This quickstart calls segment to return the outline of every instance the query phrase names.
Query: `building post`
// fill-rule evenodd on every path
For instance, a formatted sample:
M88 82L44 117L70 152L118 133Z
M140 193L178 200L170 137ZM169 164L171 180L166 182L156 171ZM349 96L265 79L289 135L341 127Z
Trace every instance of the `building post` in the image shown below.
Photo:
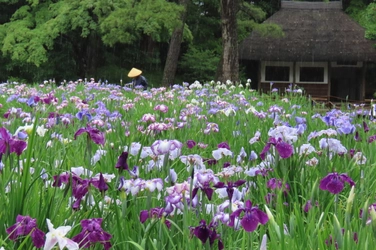
M262 62L260 61L258 61L258 78L257 80L258 84L257 89L259 93L260 95L261 93L261 77L262 71L261 66L262 68Z
M366 76L367 62L363 62L363 64L361 76L360 97L360 101L364 101L365 99L366 80Z

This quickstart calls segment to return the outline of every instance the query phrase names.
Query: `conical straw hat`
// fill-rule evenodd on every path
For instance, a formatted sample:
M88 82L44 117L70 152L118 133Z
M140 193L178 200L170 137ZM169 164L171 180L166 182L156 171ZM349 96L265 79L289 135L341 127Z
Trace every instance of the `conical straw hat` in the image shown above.
M129 77L131 78L136 77L142 74L142 71L136 68L132 68L128 74L128 78Z

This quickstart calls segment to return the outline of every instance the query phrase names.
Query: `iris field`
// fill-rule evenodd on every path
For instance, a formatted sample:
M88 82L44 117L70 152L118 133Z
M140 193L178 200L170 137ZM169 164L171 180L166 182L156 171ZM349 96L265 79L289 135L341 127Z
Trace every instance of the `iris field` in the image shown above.
M297 85L285 90L270 89L269 94L261 94L249 88L249 82L235 85L231 83L185 83L167 88L154 88L146 91L92 81L70 82L57 86L48 81L39 85L4 83L0 85L0 249L178 249L373 249L376 244L376 153L376 124L369 107L345 103L336 109L325 109L312 103Z

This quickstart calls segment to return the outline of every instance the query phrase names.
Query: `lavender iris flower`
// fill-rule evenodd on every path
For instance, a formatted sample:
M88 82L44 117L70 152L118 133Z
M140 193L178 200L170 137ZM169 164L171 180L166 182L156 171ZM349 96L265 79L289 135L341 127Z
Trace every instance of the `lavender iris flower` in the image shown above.
M337 128L337 132L341 135L346 134L350 134L354 133L356 129L354 125L349 122L344 122L346 123L341 124L341 126Z
M89 122L92 118L91 114L87 111L89 110L82 110L80 111L75 115L77 119L78 118L81 121L86 117Z
M235 182L227 182L227 185L226 185L222 182L218 182L218 183L214 185L214 187L219 188L226 188L226 190L229 200L232 200L232 197L234 193L234 188L242 185L247 181L243 180L239 180Z
M331 193L336 194L340 193L343 189L344 187L344 183L346 182L350 184L350 186L354 186L355 182L345 173L339 174L335 172L334 173L330 173L320 181L320 186L318 187L322 190L326 190L330 192Z
M178 177L177 174L174 169L170 169L170 171L169 175L163 180L168 183L168 182L172 184L172 185L176 182Z
M256 206L252 206L252 202L248 199L245 203L245 207L243 208L238 209L231 214L230 217L230 221L229 225L232 227L235 227L235 219L240 217L243 211L245 213L244 214L240 221L240 223L244 229L245 231L250 232L255 231L259 223L264 225L268 222L269 218L268 218L267 214L262 211Z
M174 150L177 149L181 149L183 145L182 143L176 140L157 140L151 145L151 149L154 154L157 155L163 155L169 153Z
M34 246L38 248L39 248L43 247L44 243L45 233L41 231L41 230L37 228L36 219L30 218L32 217L26 216L18 215L16 219L16 223L10 227L6 229L6 230L9 235L9 239L14 240L14 241L18 239L18 237L22 236L26 236L30 234L31 232L31 236Z
M306 118L302 117L297 117L299 116L295 117L295 120L297 124L306 124Z
M111 239L112 238L111 234L110 234L106 232L101 228L102 218L94 218L92 219L85 219L80 222L82 229L82 231L77 235L72 238L72 240L78 243L81 249L82 248L87 248L95 244L96 243L101 243L106 250L111 248L110 238Z
M34 96L30 97L27 101L28 102L26 102L29 107L33 107L37 104L36 103Z

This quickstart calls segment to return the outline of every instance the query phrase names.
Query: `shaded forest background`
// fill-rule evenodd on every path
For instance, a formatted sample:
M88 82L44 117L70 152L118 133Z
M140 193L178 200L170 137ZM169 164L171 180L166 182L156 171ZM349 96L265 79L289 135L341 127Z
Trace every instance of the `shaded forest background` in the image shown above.
M227 20L221 7L231 8L236 17L235 41L240 42L255 28L268 35L278 35L280 31L278 27L264 26L262 22L279 9L279 0L257 0L253 1L239 0L113 0L0 0L0 81L18 81L30 83L53 79L57 82L87 78L117 83L122 79L124 83L129 81L127 74L132 67L140 68L153 86L161 86L166 63L171 55L168 51L174 37L181 34L181 45L177 54L176 71L172 79L173 83L216 80L220 78L220 69L223 64L223 25ZM367 30L366 37L370 39L376 39L376 4L369 0L343 0L346 11ZM244 81L248 78L240 64L238 80ZM237 4L226 6L225 2Z

